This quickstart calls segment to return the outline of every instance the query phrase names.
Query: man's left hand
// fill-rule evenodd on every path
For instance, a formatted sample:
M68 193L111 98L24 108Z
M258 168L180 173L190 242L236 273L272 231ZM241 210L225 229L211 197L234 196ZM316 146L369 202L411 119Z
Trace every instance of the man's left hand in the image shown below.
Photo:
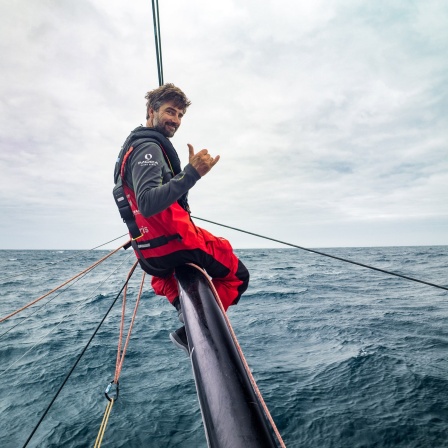
M203 149L195 154L193 146L191 144L187 144L189 151L189 162L197 171L201 177L202 177L210 171L219 160L220 156L218 155L214 158L209 154L207 149Z

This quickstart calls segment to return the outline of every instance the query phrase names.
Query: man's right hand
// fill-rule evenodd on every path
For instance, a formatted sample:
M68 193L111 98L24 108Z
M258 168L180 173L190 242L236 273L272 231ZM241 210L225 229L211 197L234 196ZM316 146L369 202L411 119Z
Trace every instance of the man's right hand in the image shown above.
M203 149L195 154L193 146L191 144L187 144L189 151L189 162L197 171L201 177L208 173L219 160L220 156L218 155L214 158L209 154L207 149Z

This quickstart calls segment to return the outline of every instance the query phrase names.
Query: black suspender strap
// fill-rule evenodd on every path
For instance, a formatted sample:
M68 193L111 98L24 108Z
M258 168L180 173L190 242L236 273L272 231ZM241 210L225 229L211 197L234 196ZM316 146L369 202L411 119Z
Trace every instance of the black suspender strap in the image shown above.
M139 256L139 260L140 262L143 266L145 271L149 274L154 276L165 277L172 272L172 269L167 270L165 267L165 269L157 268L151 265L148 261L143 255L136 241L137 240L131 240L131 244L133 248Z
M123 188L120 177L113 190L113 195L121 217L126 224L132 237L132 242L131 244L135 251L138 253L143 264L145 264L145 257L142 255L141 250L156 248L165 245L174 240L182 240L181 235L177 233L172 235L167 236L163 235L149 240L145 240L138 243L137 240L143 237L139 229L132 210ZM152 270L158 270L152 267L151 267Z
M167 236L162 236L140 242L137 242L137 245L140 250L156 248L164 245L168 244L168 242L175 240L180 240L183 238L178 234L179 233Z
M132 239L136 239L142 236L140 231L135 220L135 218L130 205L126 197L122 184L120 179L115 186L113 190L113 195L121 217L126 224L128 228L131 235Z

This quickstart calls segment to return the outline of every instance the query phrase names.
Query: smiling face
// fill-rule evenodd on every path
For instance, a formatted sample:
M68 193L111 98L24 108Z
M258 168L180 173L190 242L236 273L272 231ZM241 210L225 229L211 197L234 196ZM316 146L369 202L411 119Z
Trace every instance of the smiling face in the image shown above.
M147 121L147 127L151 127L158 131L168 138L173 137L180 125L183 116L185 112L184 110L177 107L173 101L168 101L160 106L158 112L151 108L149 110L149 117Z

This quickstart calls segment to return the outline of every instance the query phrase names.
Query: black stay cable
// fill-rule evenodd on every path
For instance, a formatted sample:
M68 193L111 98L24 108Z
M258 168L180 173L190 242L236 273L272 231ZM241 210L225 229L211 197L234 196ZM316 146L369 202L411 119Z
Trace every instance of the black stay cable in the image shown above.
M65 385L84 354L95 336L104 322L110 312L124 289L128 283L137 265L136 263L131 270L126 281L115 298L104 316L92 335L84 348L79 355L77 359L58 390L41 417L23 446L25 448L28 444L45 417L60 393Z
M158 0L152 0L153 21L154 25L154 33L155 39L156 53L158 73L159 86L162 86L164 84L163 75L162 51L161 46L160 22L159 15L159 11Z
M397 273L378 268L368 265L351 260L329 254L290 243L244 230L234 227L226 225L202 218L195 216L191 216L193 218L220 226L258 237L276 242L310 252L321 255L341 261L349 263L366 268L391 275L423 284L431 286L448 291L448 287L443 286L407 276Z
M428 282L418 279L397 273L378 268L351 260L339 257L322 252L279 240L230 226L219 223L199 217L193 216L191 217L197 219L244 233L300 249L309 252L317 254L341 261L394 276L408 280L431 286L448 291L448 287L443 286ZM158 0L152 0L152 5L154 29L157 63L158 70L159 86L163 85L163 77L162 54L161 47L160 24L158 2Z
M443 286L421 280L414 278L361 263L355 261L332 255L300 246L251 232L198 217L192 216L194 218L220 226L276 242L303 250L352 264L362 267L380 272L412 281L431 286L448 291L448 287ZM162 58L159 15L158 0L152 0L152 5L154 28L157 61L159 82L160 87L163 83L163 75Z

